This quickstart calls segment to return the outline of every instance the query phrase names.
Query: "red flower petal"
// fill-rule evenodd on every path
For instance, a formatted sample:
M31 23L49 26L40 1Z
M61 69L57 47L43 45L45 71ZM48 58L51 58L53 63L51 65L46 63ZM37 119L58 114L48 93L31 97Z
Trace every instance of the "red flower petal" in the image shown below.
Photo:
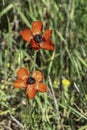
M46 85L42 83L38 83L35 88L39 91L42 92L46 92L47 90L47 86Z
M38 50L40 49L40 47L38 43L37 43L32 39L30 44L29 44L33 49Z
M36 21L32 23L32 31L33 35L38 34L40 34L43 28L43 23L40 21Z
M29 75L29 73L27 69L25 68L20 68L17 72L17 76L18 78L23 80L27 79L27 78Z
M45 40L51 39L50 38L52 34L52 30L46 30L42 36Z
M38 82L44 79L44 78L43 74L39 71L35 71L32 76L36 81L37 82Z
M52 41L50 40L48 40L42 44L40 44L40 46L42 49L51 50L53 51L54 49L54 45Z
M16 80L13 84L14 87L19 88L25 88L26 86L25 80L24 82L22 79L17 79L19 80Z
M37 91L32 85L28 85L26 89L26 93L30 99L33 99L35 96L37 92Z
M25 41L30 42L31 38L32 40L32 35L31 31L27 28L28 29L24 29L24 30L20 32L20 34Z

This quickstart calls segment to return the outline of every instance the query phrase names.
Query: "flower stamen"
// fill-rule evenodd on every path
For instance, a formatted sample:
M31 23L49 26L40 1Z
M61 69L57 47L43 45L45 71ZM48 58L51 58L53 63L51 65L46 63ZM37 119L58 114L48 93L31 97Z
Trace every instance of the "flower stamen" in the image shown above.
M33 36L34 40L39 43L43 42L43 39L41 34L37 34Z
M27 82L27 84L34 84L36 81L34 78L30 77L28 77Z

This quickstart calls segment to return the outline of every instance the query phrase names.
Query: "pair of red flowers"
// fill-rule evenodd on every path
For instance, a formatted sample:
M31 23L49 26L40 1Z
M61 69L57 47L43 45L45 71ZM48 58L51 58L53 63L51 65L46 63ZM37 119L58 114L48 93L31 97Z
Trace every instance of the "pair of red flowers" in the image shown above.
M26 68L20 68L17 72L17 77L18 79L13 83L14 87L19 88L25 88L25 92L31 100L32 99L33 99L38 91L41 92L46 92L47 87L42 81L44 78L43 74L39 71L35 71L32 75L32 77ZM43 25L41 21L36 21L32 23L32 28L31 30L28 28L20 32L21 35L24 40L30 43L29 45L33 48L33 49L38 50L41 48L42 49L50 50L54 50L54 45L52 41L50 39L52 34L52 30L47 29L49 30L47 30L42 34Z

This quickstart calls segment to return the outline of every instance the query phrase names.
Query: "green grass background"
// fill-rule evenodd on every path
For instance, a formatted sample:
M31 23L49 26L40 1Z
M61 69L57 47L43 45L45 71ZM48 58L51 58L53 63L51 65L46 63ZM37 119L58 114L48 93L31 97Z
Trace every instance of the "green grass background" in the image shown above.
M5 130L6 124L7 122L7 128L15 129L20 130L24 129L27 130L87 130L87 1L85 0L23 0L0 0L0 123L0 129ZM47 93L38 93L34 100L30 101L25 94L23 90L13 88L13 82L16 77L16 73L17 69L24 66L27 67L31 73L36 69L42 71L45 77L44 81L47 85L48 89ZM38 20L42 21L44 26L43 32L47 29L53 29L52 40L55 45L55 50L52 52L44 50L40 50L39 52L32 51L28 48L28 44L22 39L19 33L22 30L27 27L31 27L32 22ZM66 90L62 84L62 79L67 79L72 83ZM8 125L8 121L13 121L15 122L15 126ZM13 120L16 119L16 121Z

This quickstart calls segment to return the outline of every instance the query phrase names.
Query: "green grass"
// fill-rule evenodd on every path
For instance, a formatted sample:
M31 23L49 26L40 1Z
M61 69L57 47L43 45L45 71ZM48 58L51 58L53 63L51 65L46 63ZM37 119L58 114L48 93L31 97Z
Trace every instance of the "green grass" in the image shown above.
M34 130L87 130L87 0L70 0L67 2L64 0L59 1L57 0L27 0L23 1L21 0L16 1L8 0L1 0L0 3L0 129L3 130L5 129L7 123L7 129L12 128L13 130L17 129L22 130L22 129L29 130L29 129ZM13 88L13 83L16 77L16 73L17 69L24 66L29 69L30 73L37 69L43 72L45 77L44 81L47 85L48 89L47 93L38 93L36 97L31 101L28 99L23 90ZM47 29L53 29L52 40L55 45L55 50L52 52L44 50L40 50L39 52L32 51L28 48L28 44L22 39L19 33L21 30L27 27L31 27L32 21L39 20L43 22L44 27L43 31ZM70 81L71 85L65 89L65 86L61 84L63 79L67 79ZM39 62L36 60L39 59ZM11 124L8 123L11 121Z

